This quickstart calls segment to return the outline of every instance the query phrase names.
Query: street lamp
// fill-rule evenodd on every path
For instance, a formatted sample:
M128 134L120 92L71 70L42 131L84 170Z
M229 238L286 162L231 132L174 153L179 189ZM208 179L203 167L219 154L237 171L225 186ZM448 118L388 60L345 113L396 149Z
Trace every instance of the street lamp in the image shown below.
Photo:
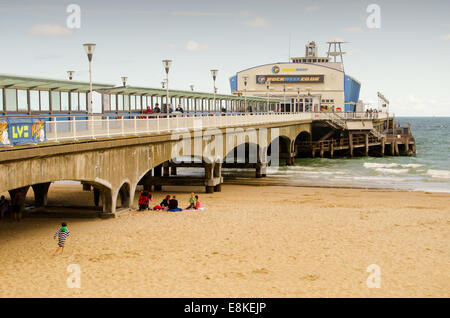
M248 76L243 76L244 82L244 102L246 112L247 110L247 104L246 93L246 89L248 81Z
M163 60L162 62L166 72L166 102L167 114L169 114L169 81L168 77L170 66L171 68L172 60Z
M300 88L297 88L297 96L296 111L299 112L300 110Z
M75 72L76 71L67 71L67 73L70 81L71 79L72 81L73 76Z
M190 84L189 86L190 86L191 91L194 91L194 84Z
M216 105L216 79L218 72L218 70L214 69L215 70L211 70L211 74L213 78L214 86L214 97L213 101L214 99L213 106L215 111Z
M270 85L270 81L268 81L266 82L267 94L267 109L269 110L270 106L270 102L269 98L270 99L269 95Z
M126 83L128 78L129 77L123 76L121 78L123 85L123 87L126 87Z
M284 112L287 112L286 97L286 86L284 83L283 88L283 100L284 108Z
M165 87L165 81L164 79L161 83L162 88L164 89Z
M92 113L93 109L92 98L92 62L93 54L95 50L96 46L96 44L90 43L85 43L87 44L83 44L85 51L88 57L89 63L90 84L89 102L88 109L88 113Z

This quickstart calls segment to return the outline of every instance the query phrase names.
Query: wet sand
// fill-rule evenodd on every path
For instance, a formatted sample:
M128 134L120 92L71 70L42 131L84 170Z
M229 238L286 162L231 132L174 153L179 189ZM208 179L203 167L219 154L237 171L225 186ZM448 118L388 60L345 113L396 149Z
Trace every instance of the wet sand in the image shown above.
M0 221L0 297L450 297L450 195L446 194L376 190L224 185L221 193L199 194L207 210L195 212L128 212L114 219L67 219L71 233L63 256L51 257L57 243L52 237L62 219L26 219L19 224L6 220ZM91 205L91 193L81 191L81 185L52 185L49 200L50 204L68 204ZM67 288L67 267L71 264L78 264L81 269L81 289ZM381 288L369 289L366 284L369 273L365 271L370 264L377 264L381 270ZM189 192L176 192L182 207L187 206ZM153 202L158 204L166 193L157 193Z

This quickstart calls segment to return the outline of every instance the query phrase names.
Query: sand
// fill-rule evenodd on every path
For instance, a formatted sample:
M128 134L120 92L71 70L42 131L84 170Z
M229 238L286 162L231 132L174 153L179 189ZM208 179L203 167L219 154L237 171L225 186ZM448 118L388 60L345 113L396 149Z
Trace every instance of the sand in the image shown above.
M57 243L52 238L62 219L26 219L19 224L6 220L0 221L0 297L450 297L450 291L450 230L450 195L414 192L308 188L271 186L262 187L252 186L224 185L221 193L207 194L199 193L207 211L174 213L160 212L128 212L114 219L67 219L71 233L62 256L51 256ZM52 185L49 203L64 203L61 192L72 192L69 202L92 200L90 193L80 191L81 185ZM69 275L66 268L71 264L79 264L81 271L81 288L68 288L66 282ZM381 288L368 288L366 283L369 273L365 271L370 264L377 264L381 271ZM177 195L182 205L187 205L189 193L180 191ZM157 193L154 202L159 202L165 193Z

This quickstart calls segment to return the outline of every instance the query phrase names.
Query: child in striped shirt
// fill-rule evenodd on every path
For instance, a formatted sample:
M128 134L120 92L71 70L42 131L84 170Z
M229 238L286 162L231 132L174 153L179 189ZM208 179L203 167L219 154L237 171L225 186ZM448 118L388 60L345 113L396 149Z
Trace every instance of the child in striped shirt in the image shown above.
M65 222L62 222L62 227L55 232L54 237L55 240L58 235L58 246L53 255L56 256L56 255L61 248L61 254L63 253L64 247L65 242L70 233Z

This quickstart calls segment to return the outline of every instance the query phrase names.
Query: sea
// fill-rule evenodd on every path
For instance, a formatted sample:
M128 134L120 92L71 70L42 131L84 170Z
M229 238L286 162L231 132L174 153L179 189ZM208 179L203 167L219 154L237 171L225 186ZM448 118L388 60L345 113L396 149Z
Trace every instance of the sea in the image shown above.
M362 188L380 188L415 191L438 192L450 193L450 117L396 117L396 122L400 122L403 127L410 123L413 135L416 141L417 152L415 156L401 156L338 158L331 159L323 158L297 158L292 166L268 167L267 181L273 180L298 186L318 186Z

